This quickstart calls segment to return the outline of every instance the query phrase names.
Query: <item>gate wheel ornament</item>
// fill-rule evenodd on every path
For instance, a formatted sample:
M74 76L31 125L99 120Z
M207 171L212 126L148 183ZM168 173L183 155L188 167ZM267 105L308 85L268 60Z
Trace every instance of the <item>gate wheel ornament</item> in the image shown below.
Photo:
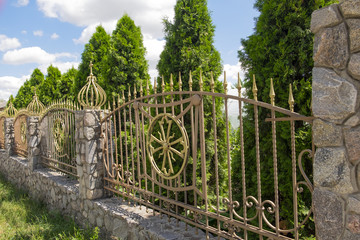
M163 113L158 115L153 119L147 134L147 145L149 158L152 166L159 175L166 179L174 179L183 171L186 165L188 157L189 141L185 128L180 123L173 115L167 113ZM175 138L175 135L180 136ZM160 163L161 168L157 163Z
M26 141L26 134L27 130L26 132L27 129L26 124L25 122L21 122L20 129L20 138L22 143L24 144Z
M55 148L57 152L63 152L64 149L63 149L65 141L65 126L64 122L60 119L56 119L54 122L52 131L53 135L54 142Z

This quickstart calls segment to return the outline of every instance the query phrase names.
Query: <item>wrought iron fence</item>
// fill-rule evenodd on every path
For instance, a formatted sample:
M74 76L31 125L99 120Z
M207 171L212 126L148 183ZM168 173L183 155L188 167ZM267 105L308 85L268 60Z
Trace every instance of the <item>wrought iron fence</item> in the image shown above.
M5 121L6 117L5 116L1 116L0 119L0 147L1 149L5 149Z
M75 111L79 108L69 101L58 101L49 105L40 118L40 123L42 131L41 154L41 164L45 166L56 170L72 176L77 177L76 158L76 153L75 146L76 148L75 136Z
M112 106L108 107L110 113L102 119L102 134L104 139L103 154L106 171L105 180L105 189L123 197L129 201L147 209L152 209L153 213L175 218L206 232L207 239L212 236L229 239L298 239L300 230L308 221L312 211L311 201L312 185L304 170L302 159L305 152L311 159L313 150L305 150L300 153L296 149L295 126L310 126L312 119L293 112L293 101L291 91L289 101L291 111L275 106L273 87L271 93L272 104L257 101L257 91L254 79L254 100L241 97L241 85L239 79L238 96L228 95L226 77L224 83L224 93L215 93L213 79L207 81L211 86L211 92L202 91L203 81L200 75L199 91L192 91L192 79L189 80L190 91L182 91L181 77L178 91L173 91L173 82L170 78L170 91L166 92L163 82L161 94L156 92L156 80L154 84L154 92L150 95L149 86L144 92L141 86L138 92L134 87L132 95L129 87L127 102L123 92L121 98L113 99ZM288 144L291 152L286 158L280 159L277 155L278 144L277 139L280 134L288 134L289 138ZM270 124L270 152L263 152L259 141L266 133L262 132L259 122ZM280 188L279 172L287 174L290 179L288 183L292 195L286 200ZM292 203L291 219L283 219L282 206L287 202ZM253 135L251 139L244 139L245 119L250 120ZM272 187L272 195L264 195L264 178ZM253 109L253 116L243 112L244 108ZM300 212L297 207L308 203L307 209ZM239 112L234 116L228 112L234 111L234 104ZM270 162L271 167L264 169L264 162ZM254 150L246 149L247 143L254 146ZM286 169L284 162L290 163L291 169ZM239 172L233 172L237 163ZM254 175L249 175L249 169L253 169ZM285 132L278 131L277 126L282 130L288 128ZM307 192L310 199L303 199ZM265 178L271 174L271 180ZM234 130L233 125L239 125ZM232 177L238 181L233 182Z
M28 112L24 110L23 111L19 111L16 115L14 121L14 153L19 156L24 157L26 158L28 154L27 133L27 124Z

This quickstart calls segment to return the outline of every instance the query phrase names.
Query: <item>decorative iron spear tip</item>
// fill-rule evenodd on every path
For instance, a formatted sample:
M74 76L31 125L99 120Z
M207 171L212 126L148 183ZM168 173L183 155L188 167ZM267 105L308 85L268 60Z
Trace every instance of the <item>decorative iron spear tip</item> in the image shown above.
M270 88L270 94L269 94L271 101L271 105L275 106L275 94L276 96L274 89L273 83L273 79L271 77L270 82L271 80L270 85L271 85Z
M128 99L130 102L131 98L131 89L129 84L128 86Z
M253 74L253 86L252 93L253 91L254 100L257 101L258 99L257 98L257 94L258 90L256 84L255 74Z
M125 101L125 97L124 90L122 90L122 99L124 103Z
M136 84L134 82L134 90L133 95L134 93L134 98L138 97L137 96Z
M115 96L113 96L113 109L115 109Z
M90 76L94 76L93 75L92 69L93 65L91 60L89 65L90 69Z
M155 76L154 78L154 94L158 93L157 92L157 81Z
M237 88L238 90L238 96L241 97L241 91L242 87L241 82L240 73L238 73L238 84Z
M288 101L290 108L291 111L294 112L294 104L295 102L293 96L292 88L292 84L289 84L289 99Z
M173 89L173 84L174 86L173 81L173 75L171 72L170 79L170 90L172 93Z
M213 72L211 71L210 75L211 73L210 87L211 85L211 92L213 92L214 94L215 90L214 87L215 85L213 76Z
M202 70L200 70L200 76L199 83L199 87L200 91L203 91L203 83L202 74Z
M189 90L192 91L192 85L193 83L191 70L190 69L189 76Z
M149 81L146 81L146 95L149 95Z
M165 85L164 81L164 77L162 74L162 84L161 85L162 89L162 93L166 92L165 91Z
M179 91L182 91L182 82L181 77L181 73L179 70L179 82L178 80L179 86Z
M224 71L224 81L223 86L224 84L224 91L226 95L227 93L227 89L228 85L226 77L226 71Z
M141 83L140 85L140 97L144 96L143 95L143 88Z

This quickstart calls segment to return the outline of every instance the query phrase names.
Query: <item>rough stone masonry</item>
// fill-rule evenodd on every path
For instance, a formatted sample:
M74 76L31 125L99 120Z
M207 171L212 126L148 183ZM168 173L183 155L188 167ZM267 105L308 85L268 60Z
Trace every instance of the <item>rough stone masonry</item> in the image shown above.
M312 104L313 115L317 118L313 125L313 139L317 148L314 161L314 189L313 198L316 229L316 239L321 240L349 240L360 239L360 106L360 0L343 0L338 4L334 4L316 11L312 14L311 29L315 35L314 46L314 56Z

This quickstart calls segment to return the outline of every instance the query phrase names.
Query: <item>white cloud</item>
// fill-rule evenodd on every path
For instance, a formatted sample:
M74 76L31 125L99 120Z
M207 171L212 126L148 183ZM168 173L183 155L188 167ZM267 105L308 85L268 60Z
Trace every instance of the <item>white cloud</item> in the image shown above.
M51 36L51 39L58 39L59 37L59 35L55 33L54 32Z
M18 65L30 63L35 63L42 64L51 62L55 61L56 57L55 55L51 54L48 53L39 47L29 47L27 48L23 48L18 50L14 50L6 52L3 56L3 62L7 64Z
M104 25L108 24L113 25L112 30L114 30L116 21L126 12L142 29L143 34L150 34L157 38L162 37L163 33L162 19L167 15L171 20L174 15L173 8L177 0L158 0L156 1L140 0L135 1L131 0L105 0L101 1L91 0L79 0L75 1L71 0L37 0L38 7L47 17L58 18L59 20L80 26L85 27L84 31L77 40L80 42L84 43L95 30L95 26L102 24L106 28Z
M19 88L20 88L25 81L25 80L30 78L30 76L23 76L19 78L18 77L8 76L4 76L0 77L0 99L4 99L7 100L10 96L11 94L15 97Z
M33 35L35 36L39 36L39 37L43 36L43 31L41 30L35 30L37 31L33 31Z
M29 0L18 0L16 6L17 6L21 7L26 6L29 4Z
M26 33L27 35L27 31L26 30L22 30L21 33L25 35Z
M240 63L235 64L237 65L225 64L224 65L224 70L226 73L227 82L228 82L234 85L237 84L238 80L238 72L240 75L240 79L244 79L245 73L245 72L242 68ZM224 80L224 76L222 75L219 80L222 81ZM229 84L228 86L230 86Z
M6 51L12 49L17 48L21 46L21 44L17 38L9 38L5 35L1 35L0 33L0 51Z

